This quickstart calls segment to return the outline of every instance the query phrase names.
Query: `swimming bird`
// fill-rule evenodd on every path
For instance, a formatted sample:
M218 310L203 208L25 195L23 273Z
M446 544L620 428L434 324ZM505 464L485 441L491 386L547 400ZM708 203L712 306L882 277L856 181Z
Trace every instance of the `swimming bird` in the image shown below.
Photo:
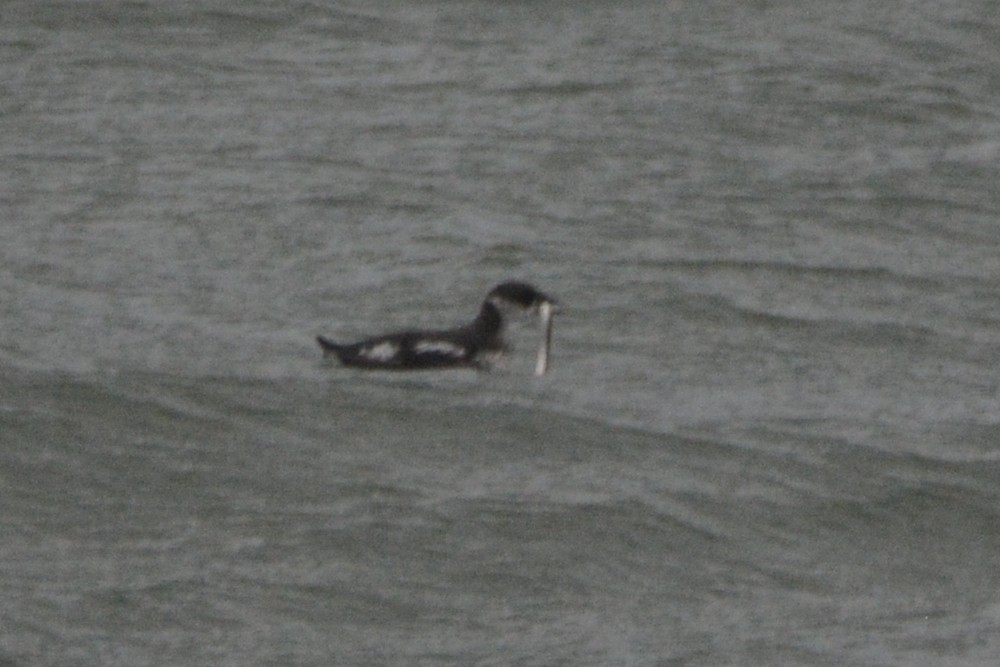
M544 374L548 367L549 349L551 342L551 321L555 300L528 283L511 280L495 286L487 295L476 318L465 326L442 330L410 330L370 337L355 343L341 344L322 336L317 336L317 340L325 355L335 355L342 365L366 369L408 370L468 367L486 369L507 349L502 336L504 325L504 312L515 309L540 315L543 333L535 368L536 375Z

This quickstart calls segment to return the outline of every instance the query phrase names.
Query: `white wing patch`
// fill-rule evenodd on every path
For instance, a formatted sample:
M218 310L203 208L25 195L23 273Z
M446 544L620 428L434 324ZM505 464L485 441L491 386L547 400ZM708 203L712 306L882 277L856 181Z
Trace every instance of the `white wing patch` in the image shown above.
M373 361L388 361L395 357L399 351L399 346L391 342L382 342L375 345L363 348L359 351L359 355Z
M414 349L418 354L429 353L434 353L447 355L456 358L464 358L466 354L466 350L462 347L451 342L438 340L424 340L416 343Z

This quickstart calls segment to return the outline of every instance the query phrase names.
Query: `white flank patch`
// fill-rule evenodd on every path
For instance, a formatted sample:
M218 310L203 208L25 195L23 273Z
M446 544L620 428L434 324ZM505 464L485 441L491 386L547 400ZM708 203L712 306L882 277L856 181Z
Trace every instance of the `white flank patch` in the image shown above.
M400 348L395 344L390 342L383 342L376 345L362 349L359 354L370 360L377 361L387 361L395 357Z
M415 344L414 349L417 353L435 353L442 354L458 358L465 357L465 351L462 347L446 341L420 341Z

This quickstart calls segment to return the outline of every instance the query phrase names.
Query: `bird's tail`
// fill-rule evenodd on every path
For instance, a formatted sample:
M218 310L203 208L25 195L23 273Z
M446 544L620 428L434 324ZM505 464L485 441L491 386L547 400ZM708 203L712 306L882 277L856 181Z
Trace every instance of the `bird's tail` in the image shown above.
M346 346L337 343L319 334L316 339L323 352L324 356L332 354L336 355L340 359L342 358L342 354L346 351Z

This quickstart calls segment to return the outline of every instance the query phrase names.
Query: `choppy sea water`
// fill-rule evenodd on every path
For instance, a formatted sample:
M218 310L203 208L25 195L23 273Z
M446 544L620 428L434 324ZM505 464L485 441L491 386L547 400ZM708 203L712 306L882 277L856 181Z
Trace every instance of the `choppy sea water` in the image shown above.
M1000 18L989 3L398 2L96 2L4 2L0 15L0 665L995 665L1000 653L1000 245ZM323 362L312 339L318 332L344 339L409 326L447 326L472 318L489 287L508 278L528 279L560 299L550 374L531 377L532 324L515 325L516 355L496 373L362 374Z

